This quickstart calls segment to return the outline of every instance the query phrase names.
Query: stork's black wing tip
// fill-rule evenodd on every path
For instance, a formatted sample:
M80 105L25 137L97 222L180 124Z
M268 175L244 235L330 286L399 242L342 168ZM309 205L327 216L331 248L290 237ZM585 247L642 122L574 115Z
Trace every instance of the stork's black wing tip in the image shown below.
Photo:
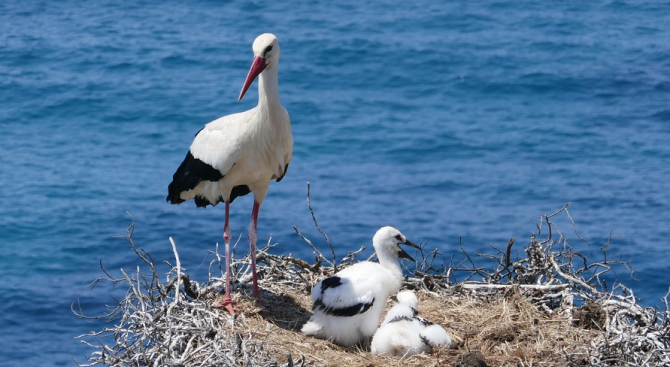
M215 182L219 180L223 177L222 173L212 166L197 158L195 158L189 149L183 161L174 174L172 182L168 185L168 194L165 200L173 204L179 204L185 201L181 197L181 193L187 191L195 189L198 184L203 181L211 181Z
M175 182L176 181L172 181L168 186L168 194L166 197L166 201L172 204L179 204L185 201L180 196L180 192L178 186Z

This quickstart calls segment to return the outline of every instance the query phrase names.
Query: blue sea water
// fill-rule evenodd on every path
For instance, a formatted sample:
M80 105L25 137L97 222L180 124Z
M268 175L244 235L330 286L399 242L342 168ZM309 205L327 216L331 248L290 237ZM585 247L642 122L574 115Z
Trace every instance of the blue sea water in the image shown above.
M235 102L252 58L251 43L260 32L275 32L281 44L280 96L291 117L295 143L293 161L284 181L272 184L260 214L258 239L280 243L274 252L310 257L312 252L292 230L292 223L325 250L325 243L314 227L306 203L306 182L311 182L311 200L319 222L341 254L369 243L378 226L396 225L409 239L439 248L446 258L462 259L459 243L470 253L492 252L488 245L502 247L514 236L518 253L527 243L541 214L553 213L567 203L578 230L590 245L575 240L570 222L563 216L557 222L579 251L601 260L600 248L611 235L610 255L632 260L636 279L621 271L621 278L647 306L657 306L669 288L670 199L670 3L627 1L411 1L314 1L310 2L216 1L44 1L0 1L0 346L2 366L65 366L83 362L90 349L73 338L102 326L73 317L71 305L80 301L85 313L102 314L111 294L122 295L124 290L87 286L101 274L99 262L116 275L119 268L134 269L140 263L122 238L133 216L136 223L135 241L160 262L173 259L168 237L174 236L184 268L200 281L206 277L210 252L221 239L224 209L166 204L167 185L201 125L223 115L251 108L257 103L254 86L241 103ZM231 224L235 236L245 233L252 205L250 196L233 203ZM237 251L247 252L244 239Z

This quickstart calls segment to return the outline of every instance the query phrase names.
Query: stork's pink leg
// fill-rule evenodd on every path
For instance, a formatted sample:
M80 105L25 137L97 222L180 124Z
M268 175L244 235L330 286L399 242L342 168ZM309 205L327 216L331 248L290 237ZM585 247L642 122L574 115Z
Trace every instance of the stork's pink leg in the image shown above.
M235 311L230 293L231 284L230 283L230 241L232 235L229 226L229 203L227 200L225 203L225 218L224 231L223 236L225 245L226 271L226 284L225 297L223 302L215 307L226 308L232 316L235 312Z
M250 253L252 266L253 288L253 293L257 300L261 300L260 299L256 269L256 252L257 230L257 223L260 206L258 202L254 201L254 203L248 233L248 239L250 246Z

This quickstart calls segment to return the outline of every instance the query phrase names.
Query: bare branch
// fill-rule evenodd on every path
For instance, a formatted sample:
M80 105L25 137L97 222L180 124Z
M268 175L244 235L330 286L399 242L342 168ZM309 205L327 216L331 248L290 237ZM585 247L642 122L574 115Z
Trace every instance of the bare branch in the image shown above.
M663 299L664 311L640 307L632 290L617 282L609 292L605 280L622 268L631 271L629 263L608 253L612 234L601 248L602 260L592 262L574 249L553 221L564 212L576 229L567 209L569 203L553 214L541 216L527 246L513 259L512 252L514 237L501 250L489 244L493 251L470 257L459 238L460 253L452 254L448 262L436 249L428 250L425 243L420 244L419 257L404 285L440 302L438 308L450 303L481 303L502 301L506 308L501 312L516 323L525 319L545 323L566 323L564 331L592 335L584 347L587 352L577 357L564 350L547 351L553 355L562 355L562 362L551 361L546 365L637 366L653 366L670 365L670 289ZM211 267L222 263L217 247L210 265L209 278L201 283L190 278L182 266L175 242L170 238L175 261L167 275L167 284L162 284L152 257L133 242L134 219L124 238L138 257L141 265L130 271L121 270L118 276L104 268L100 259L103 276L93 281L92 287L107 284L127 287L125 297L113 301L107 312L97 316L86 315L80 302L71 305L72 312L79 318L104 322L100 329L78 337L93 351L84 366L106 365L121 366L315 366L328 365L323 357L291 351L290 355L302 355L299 359L284 354L285 360L281 363L267 352L272 324L284 322L289 330L297 330L297 313L306 321L308 312L294 305L287 321L264 319L273 307L255 314L262 326L249 329L249 319L244 314L231 318L210 306L222 291L222 280L212 276ZM316 260L314 264L292 256L270 254L271 241L256 253L263 292L282 286L287 298L305 296L316 282L334 272L336 258L326 259L294 225L294 230L313 250ZM470 333L467 326L459 322L459 314L448 314L450 327L466 339L465 348L481 349L488 354L504 347L491 345L489 324L502 317L487 318L477 344L467 344ZM245 271L251 264L251 254L239 259L232 258L231 271L234 291L239 294L250 288ZM438 352L403 361L407 366L451 364L456 353ZM545 331L541 326L536 331L527 323L523 337L509 345L547 338L534 335ZM363 247L346 255L339 265L345 267L355 262L355 256L364 251ZM531 355L529 360L518 360L509 365L529 366L544 363ZM594 321L583 316L589 306L594 310L589 317L603 316ZM368 358L366 366L398 364L373 361ZM493 266L479 266L476 260L482 261ZM513 311L518 312L513 318L507 315ZM322 261L333 267L321 267ZM318 227L310 202L314 223Z
M314 212L312 208L310 194L311 185L309 181L307 183L307 201L309 210L312 216L313 221L318 231L323 235L331 250L333 258L332 263L334 273L338 272L337 267L337 263L336 256L334 248L327 235L319 226Z

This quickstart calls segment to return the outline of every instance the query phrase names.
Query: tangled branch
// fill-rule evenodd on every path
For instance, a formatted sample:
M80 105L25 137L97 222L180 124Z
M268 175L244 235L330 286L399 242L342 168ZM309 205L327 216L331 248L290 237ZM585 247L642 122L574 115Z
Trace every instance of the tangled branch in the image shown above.
M556 321L567 322L572 330L590 330L596 336L591 339L588 353L577 355L565 352L564 363L575 366L651 366L670 365L670 310L665 296L663 310L640 307L632 290L619 283L609 290L605 280L622 267L632 273L628 261L614 260L607 253L611 238L600 248L604 259L588 263L587 257L577 252L553 221L562 214L571 222L578 241L587 243L578 233L568 210L569 204L549 215L542 215L521 257L513 259L513 248L519 242L512 238L502 250L492 246L493 254L469 254L460 246L464 258L456 263L454 254L448 260L436 249L429 250L426 243L421 243L416 265L407 270L405 287L423 291L441 302L456 302L477 299L482 302L501 297L521 298L538 312L558 317ZM311 361L303 353L296 361L290 354L281 363L267 351L266 338L272 332L251 325L244 314L232 318L211 307L221 295L224 286L221 254L214 250L208 279L201 283L191 279L181 266L176 242L170 239L175 261L162 282L153 259L147 252L136 246L133 237L134 219L124 237L142 264L131 271L120 270L121 276L114 276L100 264L104 275L91 283L93 287L107 281L115 287L127 286L125 298L116 300L103 315L87 316L79 306L72 311L80 318L98 320L106 325L102 329L78 337L93 350L85 366L280 366L328 365L326 360L310 355ZM315 263L290 256L270 254L272 239L255 254L263 289L281 289L294 293L286 296L288 300L297 295L309 295L311 285L342 267L352 264L364 248L351 252L338 263L330 240L319 227L308 198L308 205L315 225L326 239L333 253L332 260L326 257L294 226L297 233L314 251ZM249 290L251 254L239 259L232 259L231 275L236 296ZM288 330L298 330L300 323L307 319L310 312L290 301L282 312L289 315L272 316L272 322ZM494 263L493 267L477 266L479 258ZM264 290L270 302L279 296ZM487 343L501 336L481 336ZM220 270L220 277L214 276L212 267Z

